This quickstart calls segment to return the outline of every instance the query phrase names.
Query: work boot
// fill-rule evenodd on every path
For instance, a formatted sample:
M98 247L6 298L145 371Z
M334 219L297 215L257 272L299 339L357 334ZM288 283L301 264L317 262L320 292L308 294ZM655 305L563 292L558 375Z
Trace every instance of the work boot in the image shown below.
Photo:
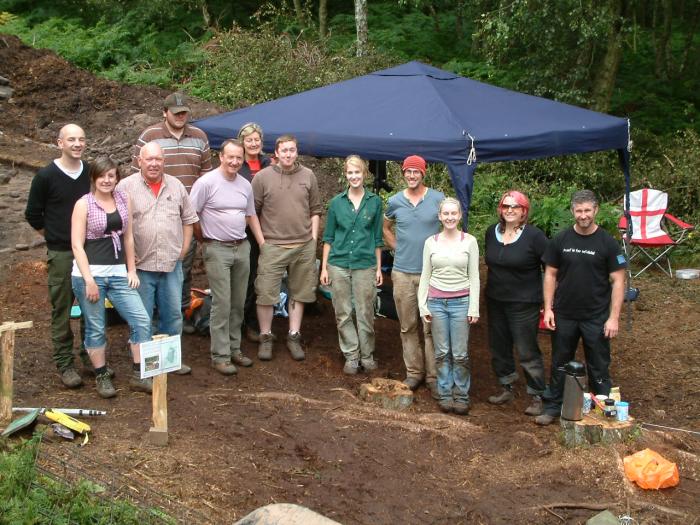
M460 415L464 415L464 416L468 415L470 407L468 402L460 401L456 401L453 408L455 414Z
M453 403L449 400L440 400L438 403L439 409L444 413L448 413L452 412L453 408Z
M111 398L116 396L117 392L112 383L111 378L108 372L96 375L96 389L100 397L105 398Z
M432 399L439 400L440 398L438 391L437 382L435 381L428 381L430 382L426 382L426 388L430 391Z
M140 378L140 371L134 370L129 382L129 386L130 386L132 390L137 391L143 392L151 394L153 389L152 382L152 378Z
M538 425L542 426L546 426L552 424L556 418L555 416L548 414L544 413L540 415L536 417L535 416L534 422Z
M540 416L543 412L543 402L541 396L537 395L533 395L532 398L531 404L525 409L524 413L531 416Z
M181 368L173 372L174 374L181 375L187 375L191 373L192 371L191 367L183 363L181 363Z
M501 392L497 395L493 395L488 398L488 402L492 404L499 405L504 404L513 400L514 396L511 385L504 385Z
M221 374L226 376L233 375L237 373L237 369L233 363L224 361L220 361L213 363L213 367Z
M233 363L240 366L245 367L249 367L253 365L253 361L242 353L242 351L238 350L240 351L233 352L232 359Z
M268 361L272 359L273 355L273 338L272 333L262 334L261 332L258 348L258 359L264 361Z
M293 333L289 332L287 338L287 347L293 359L297 361L305 360L305 354L303 349L301 345L301 336L299 332Z
M357 359L347 359L343 368L343 373L347 375L357 375L358 371L359 364Z
M403 384L407 386L411 391L415 391L420 385L422 382L422 380L414 377L407 377L403 382Z
M377 362L371 357L369 358L360 360L360 363L365 372L375 371L378 367Z
M71 389L80 387L84 383L81 377L72 366L65 369L60 372L62 382L66 387Z

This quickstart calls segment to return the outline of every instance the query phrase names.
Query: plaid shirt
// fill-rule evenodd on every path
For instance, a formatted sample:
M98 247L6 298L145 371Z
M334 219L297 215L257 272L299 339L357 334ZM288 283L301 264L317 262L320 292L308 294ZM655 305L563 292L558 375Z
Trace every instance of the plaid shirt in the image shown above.
M114 196L116 207L121 219L122 225L121 229L106 233L107 221L107 214L103 208L97 203L93 193L89 193L82 197L87 202L87 218L86 239L98 239L107 237L111 237L114 248L115 258L118 258L118 254L122 249L120 238L121 234L128 228L128 212L127 195L120 191L115 191Z
M171 175L164 174L161 187L157 197L153 193L141 174L134 174L120 181L117 188L128 193L131 202L136 261L137 269L148 271L163 272L173 271L182 251L183 241L183 226L199 222L184 185Z

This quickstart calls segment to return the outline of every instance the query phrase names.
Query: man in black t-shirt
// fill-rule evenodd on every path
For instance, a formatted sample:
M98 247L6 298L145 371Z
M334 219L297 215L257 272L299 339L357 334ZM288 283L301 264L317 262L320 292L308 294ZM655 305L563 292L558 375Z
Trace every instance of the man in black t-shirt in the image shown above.
M549 393L545 398L544 413L536 418L535 422L540 425L549 425L560 415L563 393L564 373L558 369L575 357L579 339L583 340L589 385L594 394L608 395L611 387L609 372L610 358L610 340L618 334L619 317L624 295L625 269L626 261L616 241L594 222L599 209L595 194L588 190L574 192L571 201L571 210L575 219L574 226L561 232L552 239L545 253L546 267L544 281L544 324L553 331L552 345L551 375Z

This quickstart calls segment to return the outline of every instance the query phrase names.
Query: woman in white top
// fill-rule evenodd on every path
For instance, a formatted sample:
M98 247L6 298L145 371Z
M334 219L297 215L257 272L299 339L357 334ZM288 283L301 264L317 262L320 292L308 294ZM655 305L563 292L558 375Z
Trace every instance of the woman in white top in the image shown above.
M460 230L459 224L462 217L460 204L456 199L448 197L441 202L438 217L443 227L442 231L426 240L423 255L423 265L418 294L420 312L425 321L432 323L432 333L435 352L439 406L442 411L465 415L469 412L470 365L467 349L468 345L469 325L477 322L479 318L479 255L477 241L473 236Z

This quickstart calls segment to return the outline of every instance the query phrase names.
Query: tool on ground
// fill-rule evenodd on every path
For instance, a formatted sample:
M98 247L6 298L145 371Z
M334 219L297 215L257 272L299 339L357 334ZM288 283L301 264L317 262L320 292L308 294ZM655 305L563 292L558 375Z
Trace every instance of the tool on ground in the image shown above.
M40 409L34 409L33 411L11 422L5 429L0 436L8 436L22 429L29 427L35 423L41 411Z
M91 430L90 425L82 422L66 414L54 411L49 409L44 412L44 416L53 421L59 423L72 430L81 434L85 434Z
M103 416L107 415L107 411L91 409L62 408L61 408L51 408L52 411L65 414L72 416L88 417L99 416ZM13 407L11 412L30 412L34 410L40 410L42 414L48 408L36 407Z

